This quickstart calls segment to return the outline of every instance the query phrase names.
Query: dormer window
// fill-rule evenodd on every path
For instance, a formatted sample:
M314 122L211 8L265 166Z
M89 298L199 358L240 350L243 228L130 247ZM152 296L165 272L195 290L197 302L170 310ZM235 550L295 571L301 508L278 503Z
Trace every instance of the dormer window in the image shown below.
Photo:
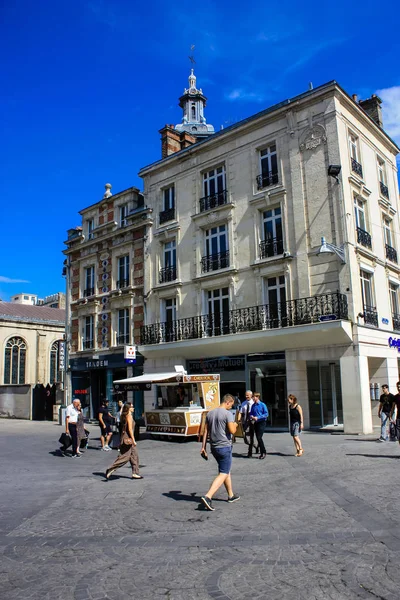
M92 217L91 219L87 219L86 224L86 229L87 239L89 240L94 238L94 232L93 234L94 228L94 220Z
M127 225L128 205L126 204L122 205L121 205L119 209L119 221L120 227L124 227Z

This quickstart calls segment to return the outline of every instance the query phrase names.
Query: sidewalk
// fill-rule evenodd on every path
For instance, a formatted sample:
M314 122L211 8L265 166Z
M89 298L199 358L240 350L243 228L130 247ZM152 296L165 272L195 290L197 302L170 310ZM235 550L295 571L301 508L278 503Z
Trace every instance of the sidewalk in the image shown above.
M214 460L202 461L198 442L165 442L143 438L138 445L143 480L131 481L129 467L118 470L110 481L104 480L104 472L117 455L98 451L98 428L91 426L90 448L80 460L53 456L62 428L52 423L0 420L1 491L0 507L1 597L7 600L39 599L58 600L146 599L191 600L289 600L379 598L386 600L400 599L400 517L398 512L400 449L397 443L376 444L376 438L306 432L303 436L304 456L296 459L291 438L287 433L269 433L264 436L268 454L264 461L244 458L247 450L240 439L234 446L233 479L235 492L242 500L229 505L222 489L215 499L216 512L205 512L198 502L216 472Z

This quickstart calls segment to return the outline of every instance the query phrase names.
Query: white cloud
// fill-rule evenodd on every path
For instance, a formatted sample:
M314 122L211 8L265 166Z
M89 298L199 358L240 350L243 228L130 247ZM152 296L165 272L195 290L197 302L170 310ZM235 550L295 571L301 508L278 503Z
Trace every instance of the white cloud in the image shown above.
M2 276L0 276L0 282L3 283L31 283L27 280L19 279L13 279L8 277Z
M241 88L235 88L230 92L226 94L226 99L233 101L245 101L262 102L264 99L264 95L260 93L253 92L249 92Z
M377 90L376 93L382 100L383 126L386 132L400 145L400 86L392 86L394 87Z

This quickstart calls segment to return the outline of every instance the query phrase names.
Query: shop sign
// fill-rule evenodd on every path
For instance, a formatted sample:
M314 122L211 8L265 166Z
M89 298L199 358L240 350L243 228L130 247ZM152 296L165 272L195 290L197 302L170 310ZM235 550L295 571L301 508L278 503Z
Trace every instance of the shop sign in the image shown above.
M386 318L382 318L382 324L387 325L389 324L389 320Z
M220 375L218 374L214 374L210 375L184 375L183 378L183 383L195 383L200 382L219 381L220 379Z
M187 368L190 373L208 373L212 372L219 373L227 371L238 371L245 370L245 356L223 356L209 359L191 360L187 361Z
M185 433L185 427L163 426L165 425L147 425L146 430L148 432L170 433L186 434Z
M64 371L65 369L65 342L63 341L59 341L58 344L58 367L59 371Z
M125 362L131 364L136 362L136 346L124 346L124 358Z
M399 338L395 338L389 337L388 341L389 347L397 348L398 352L400 352L400 340Z
M76 389L78 390L74 390L74 395L84 395L88 394L88 390L86 389Z
M108 360L98 360L96 361L86 361L86 368L100 368L107 367L108 365Z
M151 390L152 383L132 383L126 384L114 383L113 386L115 390L119 392L124 391L147 391Z

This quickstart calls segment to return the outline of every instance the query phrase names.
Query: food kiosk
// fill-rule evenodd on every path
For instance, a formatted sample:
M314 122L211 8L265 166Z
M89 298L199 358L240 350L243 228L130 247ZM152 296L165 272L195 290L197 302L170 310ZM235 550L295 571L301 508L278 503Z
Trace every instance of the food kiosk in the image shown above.
M206 413L220 405L220 374L187 375L185 371L148 374L135 377L114 381L114 388L118 391L125 391L150 390L156 385L155 404L153 409L145 412L145 419L146 431L157 436L174 436L183 437L198 436Z

